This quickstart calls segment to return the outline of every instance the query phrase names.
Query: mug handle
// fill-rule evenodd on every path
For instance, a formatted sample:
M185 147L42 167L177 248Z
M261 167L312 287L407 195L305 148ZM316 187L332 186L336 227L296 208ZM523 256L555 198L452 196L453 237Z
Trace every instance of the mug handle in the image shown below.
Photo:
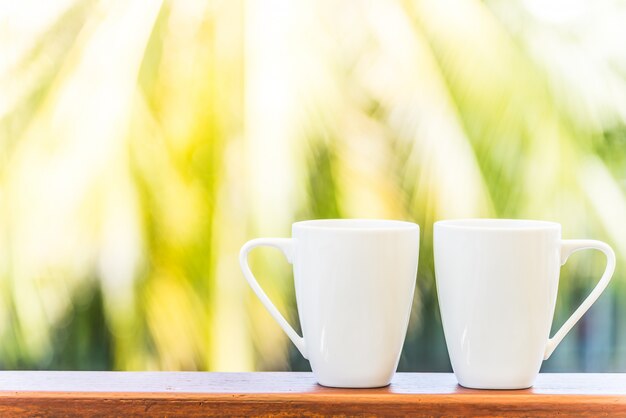
M561 327L553 337L548 339L544 355L544 360L547 360L551 355L556 347L562 340L565 336L598 298L608 285L614 271L616 263L615 254L611 247L607 244L603 242L594 240L561 240L561 265L565 264L569 256L574 252L585 249L595 249L604 253L607 259L606 267L604 272L598 283L588 296L565 323Z
M281 250L289 263L292 264L293 256L293 239L289 238L260 238L248 241L241 249L239 259L241 268L245 277L252 289L268 311L306 359L305 343L303 337L299 336L274 305L260 286L250 269L248 262L248 253L254 248L260 246L268 246Z

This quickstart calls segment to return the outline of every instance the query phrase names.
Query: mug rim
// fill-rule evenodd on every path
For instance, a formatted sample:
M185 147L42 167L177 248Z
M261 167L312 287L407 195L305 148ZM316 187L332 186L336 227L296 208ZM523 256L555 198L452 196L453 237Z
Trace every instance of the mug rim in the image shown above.
M550 230L561 230L561 225L556 222L540 220L518 219L482 218L464 218L460 219L448 219L435 222L434 227L462 230L500 231L527 231Z
M381 231L404 230L412 230L417 229L419 232L419 225L413 222L397 220L385 219L354 218L340 219L336 218L334 219L318 219L299 221L292 224L292 228L298 228L316 230L349 231Z

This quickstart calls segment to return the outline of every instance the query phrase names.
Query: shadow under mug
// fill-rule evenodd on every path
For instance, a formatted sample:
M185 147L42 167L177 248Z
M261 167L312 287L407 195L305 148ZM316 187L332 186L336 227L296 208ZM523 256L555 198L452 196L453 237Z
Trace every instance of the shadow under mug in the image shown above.
M387 220L348 219L344 220L316 220L293 223L292 238L262 238L249 241L240 250L240 264L245 277L260 300L310 364L317 381L324 386L361 388L385 386L389 384L396 370L406 334L415 286L419 251L419 227L415 223ZM299 336L280 313L261 288L249 268L247 259L249 251L258 246L278 247L293 266L297 306L303 335Z
M551 222L523 220L483 219L437 221L434 226L434 247L436 282L444 333L453 369L460 385L472 388L495 389L518 389L532 386L539 371L542 361L548 359L561 340L597 299L609 283L615 267L614 251L605 243L593 240L561 240L561 224ZM553 337L549 338L555 308L560 268L572 253L584 249L598 249L606 255L607 263L604 273L595 288Z

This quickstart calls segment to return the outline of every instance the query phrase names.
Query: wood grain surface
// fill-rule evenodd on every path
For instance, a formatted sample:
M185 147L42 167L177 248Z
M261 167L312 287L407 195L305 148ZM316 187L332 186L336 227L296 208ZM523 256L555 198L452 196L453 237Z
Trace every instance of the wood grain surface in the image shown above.
M626 374L540 374L533 389L510 391L471 390L459 386L451 373L398 373L390 386L376 389L337 389L318 386L310 373L214 373L192 372L64 372L42 371L0 371L0 416L163 416L317 416L321 415L348 416L550 416L626 416Z

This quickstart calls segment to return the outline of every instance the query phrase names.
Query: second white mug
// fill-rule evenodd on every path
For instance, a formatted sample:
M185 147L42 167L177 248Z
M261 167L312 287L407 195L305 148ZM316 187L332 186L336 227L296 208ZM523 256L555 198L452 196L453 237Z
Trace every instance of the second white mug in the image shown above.
M292 229L292 238L263 238L250 241L241 248L240 263L245 277L258 297L305 358L309 359L312 370L321 385L339 387L378 387L388 385L396 370L406 333L415 286L419 251L419 227L415 223L386 220L315 220L294 223ZM249 251L258 245L279 248L294 267L296 299L303 334L301 338L279 312L260 287L249 268L247 258Z
M557 223L540 221L489 219L436 221L434 228L434 249L437 291L445 337L453 369L460 384L472 388L499 389L518 389L532 386L541 366L542 361L550 356L560 341L596 300L606 287L614 271L615 259L613 250L605 243L593 240L561 240L561 226ZM557 294L560 267L572 253L584 249L598 249L607 256L607 266L596 287L553 337L549 338Z

